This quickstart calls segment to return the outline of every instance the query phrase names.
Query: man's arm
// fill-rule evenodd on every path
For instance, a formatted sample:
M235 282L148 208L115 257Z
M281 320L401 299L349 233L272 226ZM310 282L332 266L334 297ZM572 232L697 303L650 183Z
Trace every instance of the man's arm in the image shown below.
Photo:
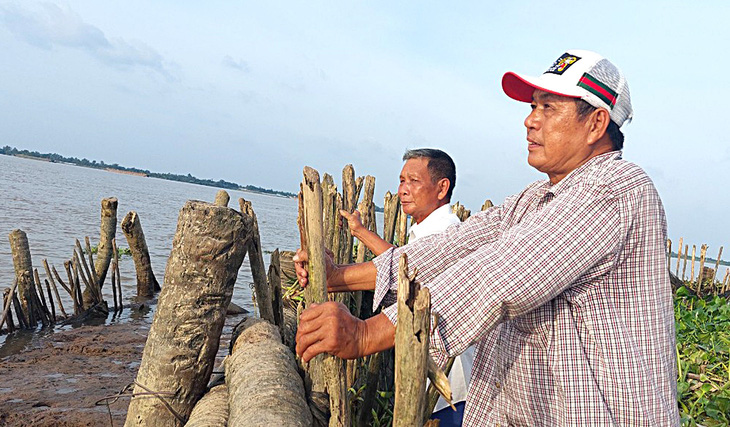
M338 265L334 264L330 253L326 253L325 259L327 274L327 284L328 292L341 292L371 290L375 289L375 281L377 272L373 263L369 262L345 265ZM308 258L306 251L298 249L293 259L298 280L302 287L308 286L308 271L306 265Z
M359 319L351 315L346 307L340 303L334 302L327 302L320 304L314 304L302 313L298 327L296 340L297 344L296 349L297 353L306 363L318 354L325 352L344 359L353 359L378 352L393 347L395 338L395 327L385 315L379 314L365 320Z
M351 214L344 210L340 210L340 215L348 221L348 226L352 235L360 241L377 256L394 246L383 239L373 232L364 227L361 221L359 211L356 210Z

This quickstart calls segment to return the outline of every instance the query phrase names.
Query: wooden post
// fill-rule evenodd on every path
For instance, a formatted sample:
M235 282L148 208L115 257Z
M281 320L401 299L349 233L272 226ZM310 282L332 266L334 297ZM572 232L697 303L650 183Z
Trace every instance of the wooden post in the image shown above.
M51 270L46 259L42 260L46 273L54 292L59 309L62 314L64 318L68 317L67 313L66 313L61 300L53 275L51 274ZM54 269L55 274L58 275L58 273Z
M402 254L399 263L398 294L398 321L396 326L395 349L395 402L393 412L393 427L418 426L423 425L424 421L425 398L431 310L430 303L430 294L428 288L422 288L415 280L415 274L409 275L406 255Z
M398 246L403 246L407 244L407 219L408 215L401 209L398 210L397 236L398 242Z
M306 243L308 254L308 286L304 289L305 304L320 303L327 301L326 266L324 247L322 197L322 192L318 172L310 167L305 167L303 172L302 195L301 199L303 218L302 222L304 234L302 241ZM350 426L350 414L343 372L345 372L343 360L327 354L321 354L310 360L307 370L308 384L312 393L328 393L330 405L330 426Z
M724 247L720 246L718 255L716 261L713 277L711 279L711 284L714 286L721 259L723 248Z
M230 199L229 195L225 190L221 189L216 193L214 204L217 206L223 207L227 207Z
M49 305L51 311L52 321L54 323L55 323L57 318L53 299L51 292L51 287L49 282L48 279L44 279L45 284L48 295Z
M159 290L159 284L155 277L151 264L149 253L144 234L139 217L135 211L130 211L124 218L121 225L122 230L126 238L135 266L137 282L137 296L147 298L153 297L155 291Z
M118 202L117 198L112 197L110 198L104 198L101 202L101 227L100 238L97 250L97 259L94 268L97 279L98 289L102 288L110 265L113 251L112 242L116 235L117 213Z
M53 322L51 314L48 308L43 291L42 284L37 269L34 269L34 280L37 292L35 291L33 292L36 305L38 312L38 316L42 321L42 323L45 327Z
M129 406L125 426L174 426L185 423L195 403L202 395L212 371L227 308L230 302L237 276L251 232L242 215L234 210L197 201L188 201L181 210L171 252L166 269L165 280L135 383L134 393ZM146 389L158 393L160 397L141 395Z
M701 296L702 285L704 269L705 257L706 257L707 245L702 243L700 253L700 263L698 275L697 280L697 296Z
M27 327L35 327L37 322L32 313L32 297L31 293L33 289L32 266L31 255L26 233L22 230L16 229L9 234L9 238L18 287L18 297L22 308L21 312L25 317Z
M489 199L487 199L483 205L482 204L481 210L484 211L494 206L491 200Z
M74 273L76 272L72 268L74 264L72 261L65 261L64 265L67 275L69 282L70 291L73 303L74 309L74 315L78 315L82 310L81 303L78 299L77 285L77 278Z
M399 196L391 194L388 190L385 195L384 200L384 218L383 239L387 242L393 244L394 240L398 214L400 210L400 205Z
M228 426L234 427L253 426L267 427L282 426L291 426L308 427L312 426L312 415L308 406L301 377L297 371L296 361L290 350L282 343L276 326L257 318L249 318L237 326L234 336L238 330L242 330L233 343L231 354L224 362L226 383L229 391L228 404L230 411Z
M22 310L22 306L19 300L18 296L18 292L14 293L16 294L11 295L13 303L14 308L18 322L19 328L29 329L30 327L28 323L27 324L27 319L25 315Z
M696 245L693 245L692 249L691 264L691 270L690 285L694 284L694 273L695 267L694 269L695 263Z
M338 229L337 225L340 217L339 212L335 210L337 189L332 176L326 173L325 173L321 183L323 198L323 209L325 245L328 249L333 250L334 234Z
M344 167L342 174L343 208L347 212L352 213L356 207L357 201L355 174L353 166L349 164ZM353 260L352 250L353 248L353 237L350 232L347 219L342 217L341 239L340 246L340 254L338 262L344 264L351 264Z
M284 310L282 297L281 276L280 255L278 247L272 254L270 258L270 263L267 276L268 282L272 291L272 306L274 318L274 324L278 326L283 339L284 335L283 331L285 327L284 320Z
M276 324L272 304L272 293L267 281L266 270L263 259L256 214L255 213L250 202L239 197L239 204L241 213L245 216L249 217L252 222L252 236L248 243L247 251L254 282L254 289L259 309L260 317L268 321L273 324Z
M10 307L15 290L18 284L17 277L14 281L12 286L8 292L7 289L3 299L4 303L2 318L0 321L0 330L7 319L8 319L8 331L12 332L13 329L12 318L8 316L10 311Z
M683 239L684 238L680 237L678 251L676 267L675 275L679 277L679 273L680 261L682 257L683 243Z
M684 281L686 276L686 269L688 253L688 244L685 244L684 251L684 256L682 272L682 281Z
M667 247L666 257L667 261L667 267L669 271L670 269L671 261L672 243L671 239L667 239L667 243L666 241Z
M730 275L730 269L729 267L726 271L726 272L725 276L723 280L722 291L723 294L728 291L728 278Z

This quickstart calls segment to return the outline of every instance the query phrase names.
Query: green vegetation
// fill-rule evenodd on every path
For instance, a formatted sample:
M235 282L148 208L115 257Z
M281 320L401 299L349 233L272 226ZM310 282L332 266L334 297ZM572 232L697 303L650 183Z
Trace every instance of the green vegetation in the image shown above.
M158 173L136 168L130 168L118 165L117 163L107 164L102 161L98 162L95 160L90 161L86 158L80 159L73 157L66 157L53 153L40 153L36 151L21 150L8 146L0 148L0 154L46 160L52 162L73 164L79 166L87 167L106 170L107 169L144 175L150 177L174 181L185 182L214 187L235 190L243 190L251 192L281 196L286 197L297 197L292 193L268 189L250 185L242 186L236 183L221 180L215 181L211 179L202 179L194 177L190 174L184 175L165 173Z
M124 255L131 256L131 251L129 248L121 247L117 247L118 257L120 258ZM91 246L91 253L93 254L97 254L98 252L98 245L94 245L96 246ZM84 248L84 253L86 253L86 251Z
M730 331L727 327L730 323L730 304L726 298L716 296L700 298L683 286L677 290L674 303L677 334L678 377L678 403L683 426L725 426L730 424Z

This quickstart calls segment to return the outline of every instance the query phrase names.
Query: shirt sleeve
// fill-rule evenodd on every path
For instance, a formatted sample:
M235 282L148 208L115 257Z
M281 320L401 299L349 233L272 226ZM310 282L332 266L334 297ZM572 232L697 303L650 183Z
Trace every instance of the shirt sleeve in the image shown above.
M432 300L432 310L439 313L440 322L432 337L431 345L435 350L452 355L458 354L488 333L504 320L521 316L545 304L574 284L590 281L590 278L607 273L617 254L621 239L620 214L616 201L608 188L597 184L570 187L543 207L525 215L519 223L504 231L498 240L484 242L476 248L469 246L469 250L451 250L443 254L440 243L430 248L419 246L411 250L406 246L410 268L419 268L417 279L430 288ZM382 310L394 324L397 317L397 306L392 306ZM452 227L451 240L458 240L459 229ZM438 264L441 270L435 274L430 264ZM389 272L386 267L382 274L394 274L392 266ZM421 275L422 265L427 274Z
M397 289L398 263L401 254L422 253L429 262L417 265L419 281L424 282L428 279L434 278L451 264L451 259L456 259L474 251L483 245L496 240L499 234L502 211L502 206L495 206L485 211L477 213L466 220L450 226L442 233L423 237L403 247L389 249L373 260L377 269L376 286L373 305L389 306L395 302L395 293Z

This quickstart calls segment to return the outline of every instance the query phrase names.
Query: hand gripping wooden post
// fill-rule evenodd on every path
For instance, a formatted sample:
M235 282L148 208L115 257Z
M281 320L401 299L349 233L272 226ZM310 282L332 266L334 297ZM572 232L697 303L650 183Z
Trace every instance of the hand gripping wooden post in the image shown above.
M302 235L302 241L308 252L308 285L305 289L304 294L306 304L327 302L326 272L322 198L322 190L318 172L310 167L305 167L303 172L304 178L301 187L301 199L302 206L300 211L303 215L300 224ZM306 370L308 376L307 385L312 394L325 393L329 394L330 410L329 426L350 426L350 416L345 379L345 366L342 359L324 354L320 354L311 360Z
M426 403L426 382L428 367L431 307L429 288L422 288L415 280L415 273L408 274L407 257L404 253L399 260L398 281L398 319L396 327L395 348L395 401L393 413L393 427L420 426L424 425L424 411Z
M181 210L170 256L166 267L165 284L160 294L157 308L144 350L126 420L125 426L177 426L185 423L194 405L203 394L213 368L227 309L251 233L251 225L243 215L235 210L197 201L188 201Z

